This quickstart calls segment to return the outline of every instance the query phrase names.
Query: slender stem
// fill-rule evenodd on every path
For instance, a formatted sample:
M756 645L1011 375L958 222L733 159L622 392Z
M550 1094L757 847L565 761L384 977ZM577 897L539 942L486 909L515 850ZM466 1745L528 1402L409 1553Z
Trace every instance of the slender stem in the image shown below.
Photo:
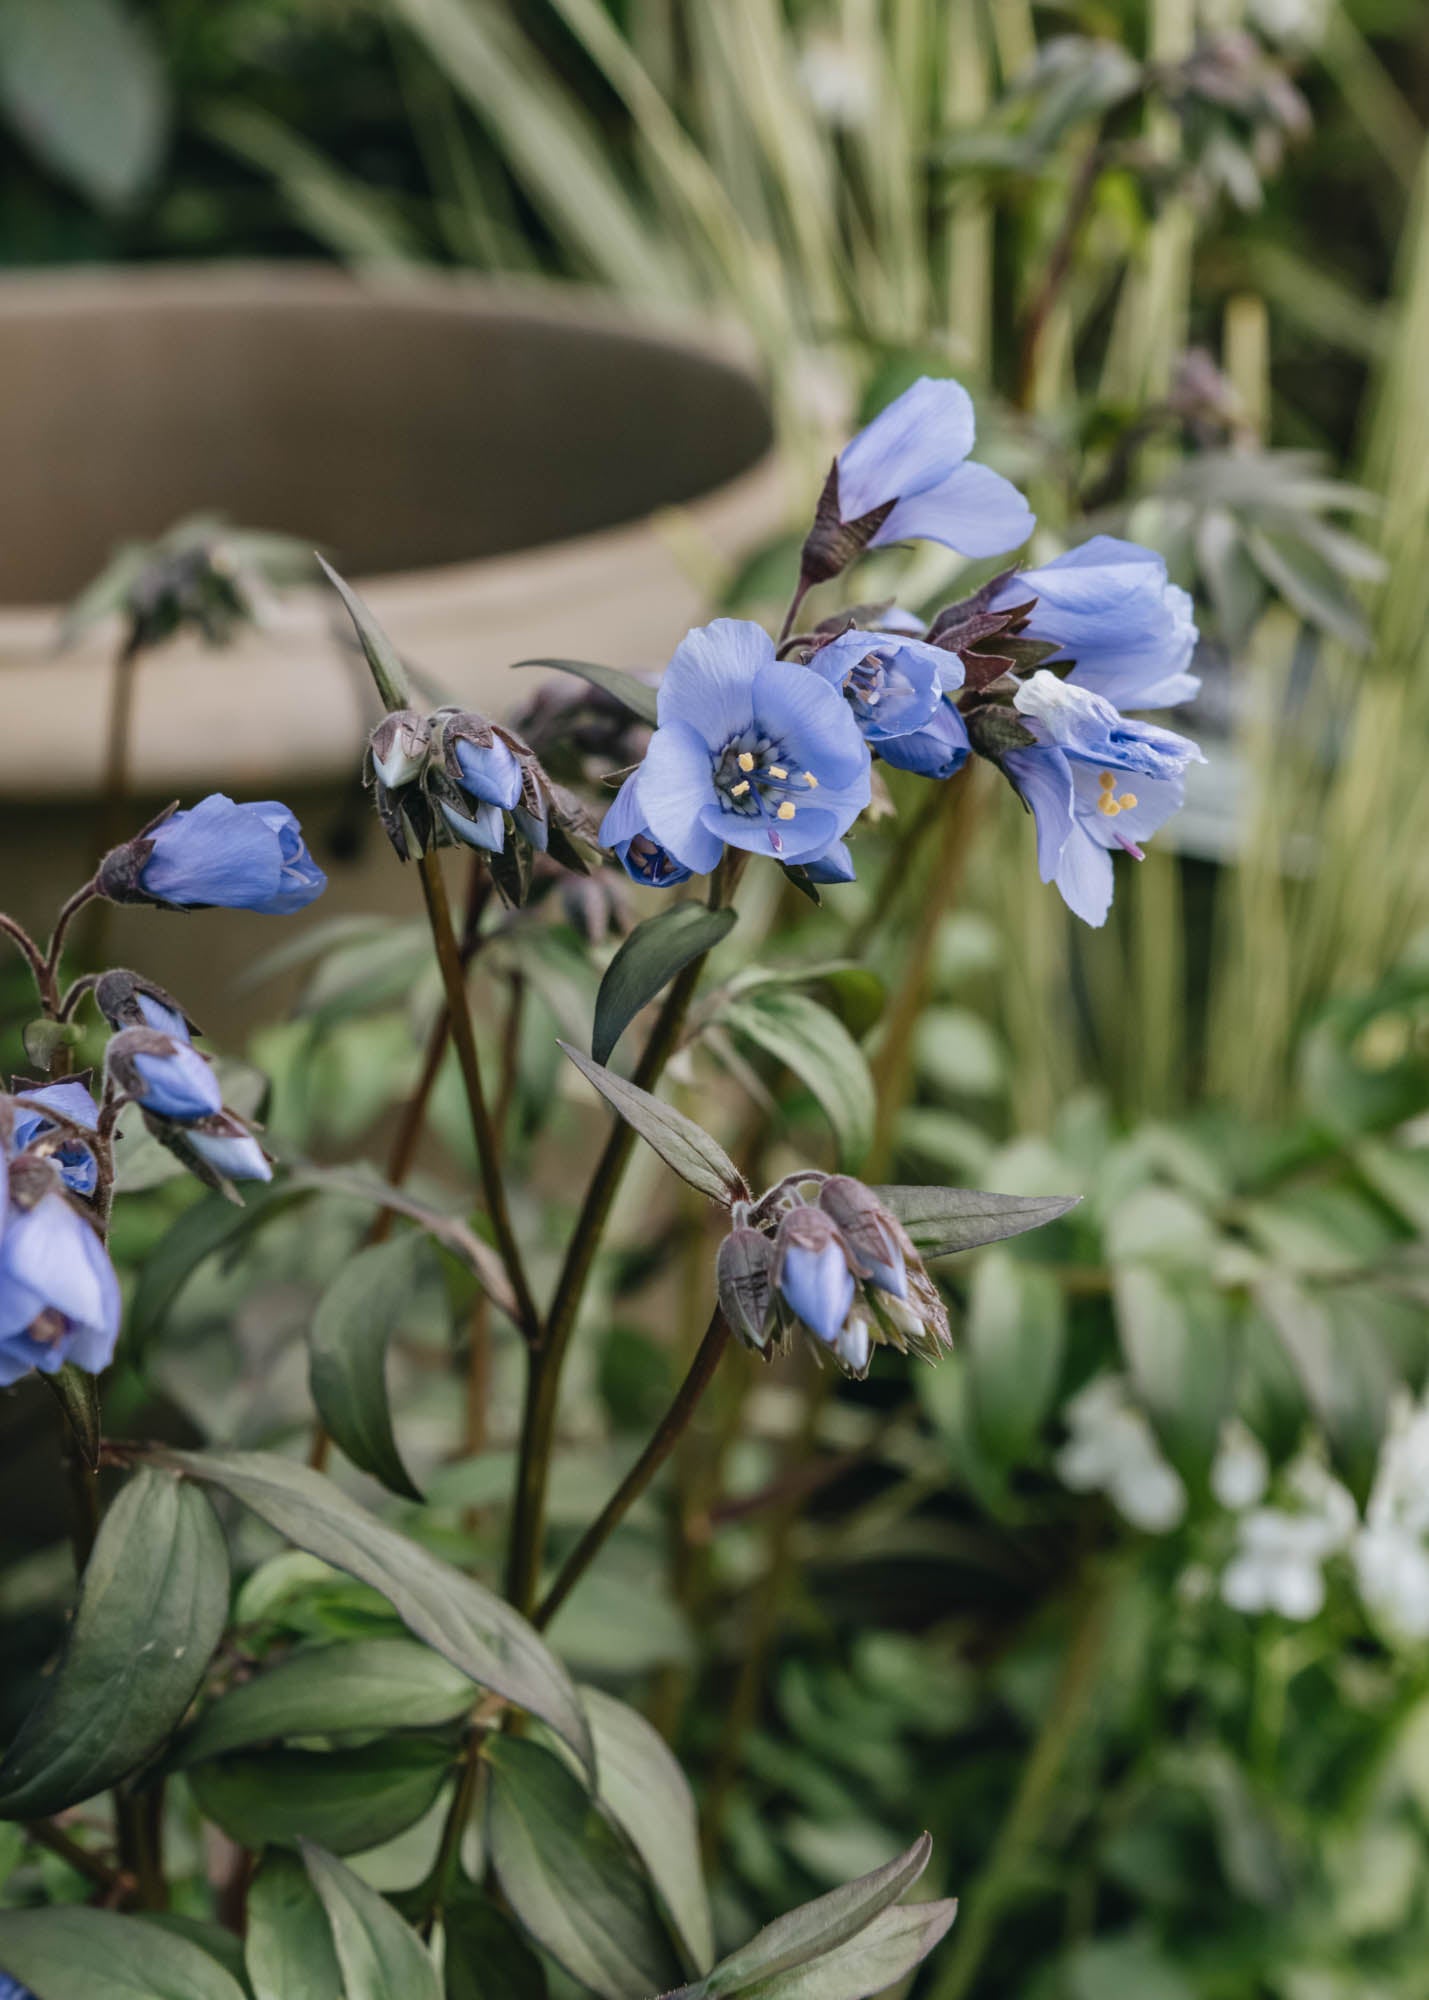
M643 1451L603 1509L566 1560L531 1620L538 1630L546 1627L600 1550L666 1460L689 1423L722 1358L731 1336L727 1323L717 1305L681 1386Z
M424 1929L428 1934L442 1912L460 1856L461 1843L476 1800L482 1769L481 1751L490 1727L503 1706L500 1698L486 1697L474 1710L467 1732L457 1786L444 1823L438 1850L424 1888L426 1915Z
M1027 410L1032 404L1040 345L1045 328L1071 270L1073 255L1107 157L1099 137L1087 148L1071 188L1061 226L1044 265L1042 280L1024 316L1019 358L1017 399L1019 407Z
M536 1342L541 1325L508 1212L496 1135L485 1096L467 992L465 970L454 928L438 855L427 852L419 862L419 872L444 985L451 1028L464 1081L489 1221L515 1297L520 1327L528 1343Z
M86 905L99 897L98 878L93 877L70 896L59 912L45 957L45 966L48 991L47 1010L53 1013L58 1008L58 974L65 937L74 918Z
M808 580L801 574L790 602L776 642L776 650L782 649L792 632L796 618L810 587Z
M11 938L28 962L36 980L43 1003L47 990L47 968L44 955L26 930L15 920L0 911L0 933Z
M524 1612L530 1611L537 1598L544 1536L545 1497L558 1402L560 1374L590 1271L634 1141L634 1129L617 1117L593 1171L556 1288L542 1339L529 1354L506 1586L508 1599ZM637 1087L653 1089L677 1043L707 955L703 953L682 969L670 986L632 1078ZM728 854L710 881L709 907L720 908L739 880L744 856Z
M98 1855L84 1848L60 1828L48 1821L23 1822L23 1831L30 1841L56 1855L72 1869L96 1886L107 1891L130 1889L133 1885L125 1875L108 1864Z
M62 1022L67 1022L73 1017L84 997L98 985L99 974L86 974L75 980L64 995L58 1008L57 1019Z
M125 830L125 803L129 790L131 748L136 669L141 652L131 632L117 652L112 671L106 741L106 761L101 793L100 858L123 839ZM106 903L96 912L86 942L96 960L103 960L110 905Z

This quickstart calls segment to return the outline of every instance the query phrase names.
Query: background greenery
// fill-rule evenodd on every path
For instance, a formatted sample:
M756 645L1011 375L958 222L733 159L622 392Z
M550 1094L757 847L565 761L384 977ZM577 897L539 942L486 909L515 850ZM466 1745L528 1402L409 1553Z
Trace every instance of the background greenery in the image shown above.
M1021 0L512 0L153 0L145 6L2 0L0 256L12 261L329 254L386 278L427 262L573 276L657 301L713 301L748 325L763 352L791 465L814 492L832 425L876 408L924 368L957 373L977 393L988 454L1029 485L1049 540L1120 528L1162 547L1199 601L1207 688L1188 726L1207 740L1213 785L1119 894L1106 932L1077 931L1036 877L1016 801L973 781L914 846L914 789L861 853L863 885L804 915L787 985L730 991L753 962L776 965L794 913L769 890L744 915L677 1081L683 1100L767 1175L840 1148L867 1174L1086 1196L1065 1223L954 1271L960 1352L936 1372L881 1366L863 1389L731 1367L664 1494L636 1514L554 1630L572 1666L646 1708L694 1773L728 1934L878 1862L928 1824L938 1880L964 1911L919 1992L1042 2000L1362 2000L1419 1993L1429 1925L1429 1663L1424 1642L1370 1615L1339 1556L1322 1613L1301 1622L1232 1610L1217 1586L1238 1530L1211 1477L1225 1418L1238 1412L1281 1472L1310 1441L1363 1504L1396 1396L1424 1391L1429 1295L1429 866L1429 402L1429 23L1419 2L1030 7ZM250 1444L297 1438L306 1415L304 1330L367 1222L336 1196L185 1261L194 1190L171 1182L119 1206L115 1254L187 1282L141 1281L143 1345L112 1400L176 1435ZM305 999L248 1052L272 1081L270 1125L285 1143L333 1158L370 1148L414 1075L436 993L421 932L377 923L314 937ZM679 1361L672 1329L702 1322L712 1244L693 1208L652 1244L653 1179L633 1184L572 1373L555 1519L578 1529L662 1404ZM402 1524L478 1572L498 1567L517 1407L516 1359L495 1343L487 1402L460 1407L449 1371L485 1336L478 1307L435 1262L416 1288L393 1365L400 1442L429 1499ZM571 1132L551 1040L587 1015L608 940L590 944L588 914L549 902L485 946L475 971L531 1233L554 1259L569 1212L557 1155ZM1067 1399L1107 1367L1125 1374L1188 1498L1183 1520L1155 1535L1057 1478ZM387 1631L378 1599L255 1544L244 1589L252 1648ZM58 1629L67 1558L20 1535L3 1593L13 1718ZM1176 97L1163 80L1210 32L1250 25L1260 60L1293 72L1306 117L1271 92ZM712 602L778 614L798 529L732 575L709 569ZM776 1000L811 993L836 1010L855 1051L835 1088ZM859 590L940 603L959 566L940 552L891 557ZM68 73L59 18L113 48L92 103L46 81ZM469 1168L454 1074L436 1093L432 1187ZM82 1891L62 1861L13 1844L7 1898ZM420 1828L361 1863L386 1888L421 1874ZM12 1425L11 1478L50 1477Z

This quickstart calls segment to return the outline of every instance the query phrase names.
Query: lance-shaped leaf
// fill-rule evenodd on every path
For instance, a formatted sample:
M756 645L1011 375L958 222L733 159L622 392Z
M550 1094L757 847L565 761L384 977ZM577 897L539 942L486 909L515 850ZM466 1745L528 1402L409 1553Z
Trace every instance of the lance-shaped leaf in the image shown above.
M214 1958L193 1941L135 1918L87 1908L66 1906L0 1912L0 1965L38 2000L135 2000L246 2000L241 1987Z
M841 1169L856 1170L871 1144L876 1106L873 1082L865 1056L840 1019L806 993L791 987L763 985L727 1000L715 1019L747 1038L788 1067L814 1096L834 1132Z
M470 1679L435 1651L404 1638L376 1638L305 1648L236 1687L212 1704L178 1742L171 1762L176 1769L258 1744L293 1738L431 1728L456 1719L473 1705Z
M1000 1465L1018 1464L1039 1430L1058 1389L1065 1337L1065 1297L1053 1273L1011 1252L996 1250L978 1260L969 1293L966 1328L969 1383L979 1442Z
M622 943L601 980L595 1006L591 1051L594 1062L605 1066L624 1031L638 1012L658 995L677 974L720 942L734 925L737 914L731 909L712 910L699 901L683 901L640 923Z
M409 1235L363 1249L345 1265L323 1295L308 1329L310 1390L320 1418L337 1444L355 1465L379 1479L391 1491L419 1502L422 1496L403 1464L394 1435L385 1375L388 1346L411 1301L425 1247L420 1237Z
M447 2000L547 2000L548 1987L545 1967L508 1916L462 1883L443 1906L445 1974Z
M161 1460L197 1479L220 1486L291 1542L374 1588L388 1600L409 1629L482 1686L545 1721L589 1769L594 1758L584 1713L569 1675L526 1621L494 1593L374 1517L323 1476L292 1461L267 1453L165 1452Z
M246 1969L255 2000L339 2000L343 2000L342 1977L326 1913L303 1864L296 1856L277 1849L266 1855L247 1896Z
M953 1188L892 1185L873 1188L874 1195L900 1220L923 1259L929 1260L1013 1237L1056 1220L1078 1204L1080 1196L1019 1196Z
M679 1979L679 1967L645 1879L625 1845L569 1768L554 1754L536 1744L506 1736L490 1740L484 1753L490 1766L487 1828L491 1861L505 1899L529 1935L583 1986L606 2000L623 2000L667 1992Z
M693 1796L681 1766L658 1731L637 1711L599 1689L585 1685L581 1690L596 1749L597 1795L634 1847L651 1880L691 1972L704 1973L714 1958L712 1919L701 1866L697 1817Z
M594 1087L672 1169L705 1196L727 1208L735 1200L748 1198L749 1191L740 1173L716 1141L698 1125L639 1087L598 1064L564 1041L558 1045Z
M657 723L658 688L625 671L579 660L552 657L524 659L513 664L514 668L536 667L571 674L610 695L639 719L654 728Z
M326 1910L342 1975L345 2000L442 2000L441 1982L434 1962L421 1941L380 1894L320 1847L305 1843L301 1852L311 1880Z
M0 1765L0 1815L11 1818L45 1818L106 1789L152 1757L182 1720L223 1630L228 1610L229 1572L224 1538L206 1497L163 1472L146 1468L126 1485L107 1514L84 1575L76 1617L60 1666Z
M186 1210L144 1260L125 1329L130 1341L142 1344L161 1327L191 1276L208 1257L230 1248L302 1197L306 1191L285 1183L277 1187L258 1187L239 1208L216 1194Z
M944 1937L957 1913L956 1901L942 1900L885 1909L854 1937L813 1960L738 1989L745 2000L869 2000L904 1979Z
M804 1965L857 1937L879 1914L897 1902L924 1872L932 1851L931 1837L925 1833L905 1851L887 1864L775 1920L738 1951L722 1960L698 1990L711 1998L757 1988L773 1976Z
M392 1739L333 1754L283 1750L221 1758L194 1766L188 1780L199 1810L242 1847L257 1849L269 1844L294 1845L301 1839L313 1840L338 1853L361 1853L393 1838L428 1813L454 1765L454 1745L422 1737Z
M362 599L319 554L317 560L340 597L351 618L380 697L389 712L412 706L412 694L407 670L391 641Z

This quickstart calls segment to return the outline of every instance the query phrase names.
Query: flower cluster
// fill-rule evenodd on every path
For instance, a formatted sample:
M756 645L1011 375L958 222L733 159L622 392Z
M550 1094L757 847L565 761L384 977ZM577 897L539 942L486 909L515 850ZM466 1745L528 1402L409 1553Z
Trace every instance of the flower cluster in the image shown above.
M805 1171L769 1190L757 1203L735 1203L731 1213L732 1227L717 1256L719 1304L730 1327L745 1344L767 1355L788 1343L796 1326L803 1329L820 1355L828 1354L851 1377L866 1377L875 1345L886 1344L933 1359L951 1342L945 1306L906 1231L870 1189L851 1177Z
M9 1385L33 1369L53 1375L68 1361L96 1373L109 1364L118 1334L120 1314L119 1284L97 1228L92 1199L98 1184L98 1165L88 1137L98 1128L98 1110L83 1083L73 1080L0 1097L0 1387Z
M1055 1457L1055 1470L1064 1484L1076 1492L1102 1491L1130 1524L1148 1533L1165 1533L1179 1525L1186 1511L1187 1493L1178 1473L1165 1459L1146 1415L1132 1401L1123 1377L1105 1373L1093 1379L1072 1398L1062 1413L1070 1435Z
M665 888L714 869L727 846L767 856L819 883L851 880L854 867L844 838L869 801L872 760L945 781L975 753L997 763L1035 817L1040 874L1088 924L1102 924L1111 903L1114 852L1142 858L1144 843L1182 803L1185 769L1202 754L1191 740L1126 712L1168 708L1192 698L1199 684L1188 670L1197 639L1191 603L1154 552L1102 534L1037 568L1008 572L926 624L893 606L861 607L775 644L758 624L725 618L687 634L659 684L657 726L641 764L625 779L599 833L636 881ZM831 469L805 549L790 624L808 589L835 576L863 551L908 538L933 539L976 558L1010 552L1028 539L1035 520L1009 482L966 459L973 440L972 404L958 383L923 378L848 444Z

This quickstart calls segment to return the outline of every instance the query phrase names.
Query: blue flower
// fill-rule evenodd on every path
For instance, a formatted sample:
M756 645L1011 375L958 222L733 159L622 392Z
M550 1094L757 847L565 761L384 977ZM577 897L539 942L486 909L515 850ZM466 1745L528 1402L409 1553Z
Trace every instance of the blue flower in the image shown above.
M89 1090L75 1079L18 1091L13 1101L13 1121L9 1142L10 1150L17 1155L38 1140L61 1129L56 1119L45 1115L47 1111L57 1113L61 1119L91 1132L98 1128L98 1108ZM98 1181L97 1162L88 1146L69 1134L46 1152L67 1188L84 1197L92 1196Z
M607 815L601 839L612 846L611 823L619 807L614 836L623 838L634 813L652 841L692 874L715 868L726 844L796 865L817 857L842 835L870 799L870 757L847 702L827 683L801 666L776 660L773 640L752 622L723 619L690 632L673 657L659 688L657 726L631 790Z
M930 722L945 691L960 688L965 674L961 661L955 656L923 642L895 635L851 629L834 638L811 655L808 666L844 695L867 742L881 748L886 741L915 733Z
M33 1369L52 1375L67 1361L95 1374L110 1364L118 1334L121 1308L118 1280L100 1238L62 1191L57 1177L47 1163L33 1162L26 1173L17 1161L10 1173L10 1200L0 1241L0 1386L7 1386Z
M494 854L503 852L505 838L505 822L501 808L488 802L473 800L469 811L443 795L436 799L444 821L451 832L463 844Z
M966 462L976 432L973 405L966 391L954 380L922 377L883 410L840 453L836 465L838 517L847 526L889 508L865 545L874 547L912 539L936 540L971 558L998 555L1021 546L1030 536L1036 520L1012 484L985 466Z
M7 1973L0 1971L0 2000L36 2000L31 1990L23 1986Z
M845 1247L833 1219L817 1208L803 1204L787 1212L781 1223L776 1241L775 1283L784 1301L796 1317L827 1346L834 1346L842 1333L854 1302L855 1282Z
M625 780L601 824L601 840L618 858L632 879L647 886L672 887L689 879L693 871L680 863L654 839L642 814L637 794L638 770Z
M856 876L851 854L845 842L840 840L833 843L820 855L802 865L810 881L818 886L836 886L854 881Z
M1156 725L1127 720L1106 698L1065 681L1044 667L1019 686L1013 704L1042 742L1058 747L1070 760L1094 764L1103 771L1134 773L1161 780L1181 777L1190 761L1205 762L1205 757L1193 740Z
M926 726L907 735L880 743L879 752L884 761L898 768L940 780L949 778L962 766L970 752L970 742L965 722L953 698L944 696Z
M513 809L521 798L522 782L519 763L507 744L493 732L489 744L480 744L467 737L457 737L454 748L462 788L478 800L508 810Z
M211 1064L186 1041L180 1042L149 1029L128 1030L112 1039L107 1058L126 1093L150 1115L183 1122L207 1117L223 1109L221 1087Z
M1168 580L1165 562L1158 553L1130 542L1101 534L1038 568L1017 571L994 593L993 604L1010 608L1035 593L1037 600L1024 628L1025 637L1058 644L1057 658L1076 661L1067 681L1101 696L1123 710L1165 708L1193 699L1201 683L1187 670L1198 639L1191 596Z
M259 1143L236 1116L226 1112L185 1128L182 1141L223 1181L272 1181L272 1168Z
M1115 772L1072 760L1056 747L1039 747L1009 751L1002 760L1004 768L1033 813L1037 834L1039 870L1043 882L1054 882L1070 910L1096 928L1105 923L1113 893L1112 852L1119 849L1140 861L1143 845L1183 803L1184 783L1180 771L1164 778L1140 777L1119 787Z
M222 907L247 909L266 914L288 913L309 905L326 887L326 877L307 852L298 822L289 809L276 801L241 804L215 793L190 810L174 812L135 841L107 856L100 870L100 889L115 900L155 902L175 907Z

